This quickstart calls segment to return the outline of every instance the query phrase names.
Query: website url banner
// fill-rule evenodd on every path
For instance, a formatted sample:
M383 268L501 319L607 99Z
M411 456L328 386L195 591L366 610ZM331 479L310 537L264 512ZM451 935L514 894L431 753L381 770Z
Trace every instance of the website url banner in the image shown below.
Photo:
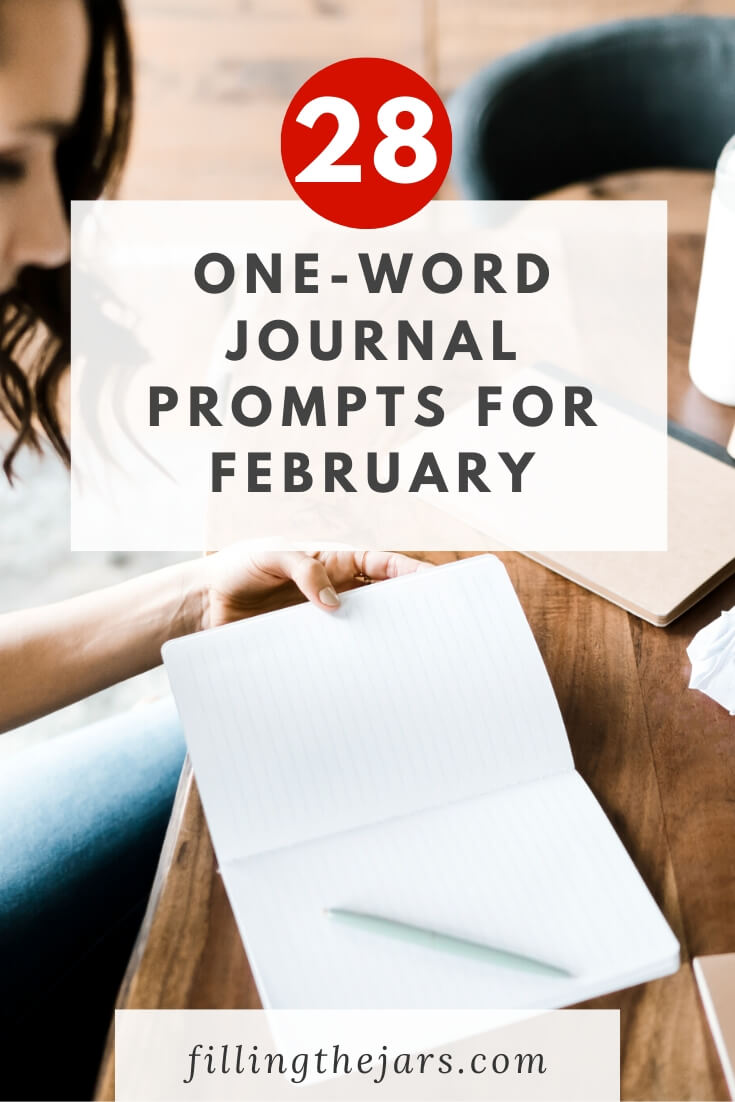
M278 1100L299 1097L317 1100L407 1099L450 1100L478 1099L569 1102L619 1099L619 1012L615 1010L534 1012L524 1011L222 1011L134 1010L115 1013L116 1098L119 1102L195 1100Z

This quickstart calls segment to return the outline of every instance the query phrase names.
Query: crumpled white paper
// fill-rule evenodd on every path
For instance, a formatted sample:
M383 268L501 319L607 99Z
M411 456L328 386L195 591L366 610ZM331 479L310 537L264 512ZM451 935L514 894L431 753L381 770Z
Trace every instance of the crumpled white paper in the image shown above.
M702 691L728 710L731 715L735 715L735 607L727 611L723 611L719 618L702 629L694 636L687 650L692 666L689 687Z

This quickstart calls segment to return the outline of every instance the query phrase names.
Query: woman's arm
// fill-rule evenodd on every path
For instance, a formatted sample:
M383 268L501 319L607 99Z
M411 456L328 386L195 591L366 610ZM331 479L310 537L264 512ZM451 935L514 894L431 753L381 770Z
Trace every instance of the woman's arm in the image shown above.
M211 557L175 565L77 598L39 608L0 615L0 731L6 731L160 664L160 648L168 639L308 599L326 610L338 607L337 592L358 585L362 576L377 580L416 570L421 564L402 555L379 552L321 552L311 557L299 552L256 554L236 546Z
M196 569L200 562L178 564L120 584L48 606L13 612L0 617L0 731L8 730L157 665L160 661L160 648L167 639L196 630Z

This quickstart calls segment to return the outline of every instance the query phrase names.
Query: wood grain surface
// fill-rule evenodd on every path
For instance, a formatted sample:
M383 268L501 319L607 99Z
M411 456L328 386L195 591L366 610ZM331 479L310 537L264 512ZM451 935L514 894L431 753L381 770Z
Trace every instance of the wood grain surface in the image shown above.
M676 975L584 1004L621 1008L623 1099L725 1099L727 1091L699 1002L690 964L692 955L735 950L735 721L709 699L687 689L689 670L685 649L695 631L735 602L735 579L722 586L668 629L656 629L517 554L502 555L542 652L565 719L577 767L596 794L681 942L683 965ZM409 0L401 4L352 0L132 0L139 63L139 120L124 194L136 197L260 198L288 195L277 148L281 117L292 92L313 71L336 58L367 53L393 57L423 72L445 94L483 62L542 35L616 16L663 13L672 9L665 0L532 0L514 5L495 0ZM218 871L195 783L186 762L149 908L117 1002L120 1008L230 1008L258 1006L257 993ZM704 435L724 443L732 427L733 412L706 400L688 383L687 358L711 179L706 174L653 171L583 183L564 192L567 197L666 198L670 200L670 416ZM114 1054L111 1033L98 1084L97 1098L114 1098ZM735 0L688 1L676 10L735 14Z

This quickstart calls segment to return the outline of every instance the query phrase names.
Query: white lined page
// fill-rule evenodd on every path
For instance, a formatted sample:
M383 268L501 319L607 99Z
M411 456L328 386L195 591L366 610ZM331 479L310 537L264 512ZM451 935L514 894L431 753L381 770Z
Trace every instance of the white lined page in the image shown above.
M575 771L416 814L234 862L222 868L228 892L265 1005L296 1008L379 1007L518 1008L563 1006L676 970L679 944L598 803ZM568 970L572 976L540 975L407 943L335 923L323 912L329 907L342 907L399 921L543 960Z
M506 571L496 557L484 556L346 593L341 608L331 615L306 604L166 644L164 657L184 727L213 840L221 862L386 820L573 769L571 754L549 678Z

